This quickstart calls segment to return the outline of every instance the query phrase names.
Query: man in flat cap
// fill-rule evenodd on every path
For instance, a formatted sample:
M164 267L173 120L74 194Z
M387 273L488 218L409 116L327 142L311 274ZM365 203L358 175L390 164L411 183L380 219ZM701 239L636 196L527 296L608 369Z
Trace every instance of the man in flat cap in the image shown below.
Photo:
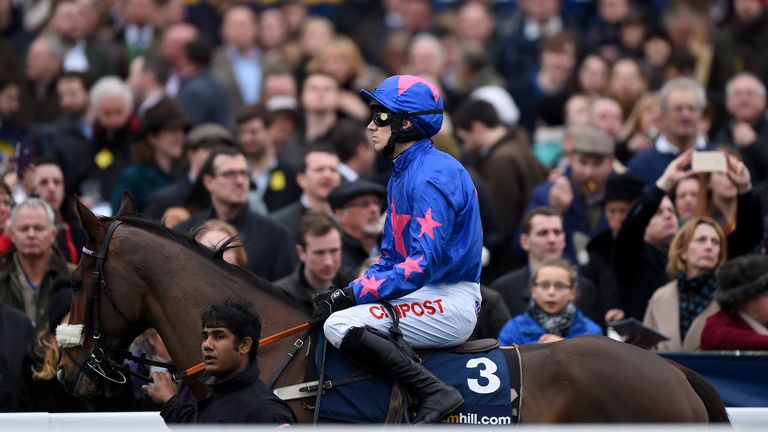
M348 275L358 275L362 265L367 258L378 255L380 237L383 230L381 218L387 190L379 184L362 179L356 181L342 184L332 191L329 196L329 201L342 231L342 251L341 272Z
M534 189L527 210L542 206L554 208L562 215L566 237L565 256L575 264L584 265L588 260L586 246L591 237L608 228L601 206L606 183L613 170L615 143L605 132L591 126L575 126L568 129L564 139L569 142L573 150L568 159L569 166L563 174L539 185Z

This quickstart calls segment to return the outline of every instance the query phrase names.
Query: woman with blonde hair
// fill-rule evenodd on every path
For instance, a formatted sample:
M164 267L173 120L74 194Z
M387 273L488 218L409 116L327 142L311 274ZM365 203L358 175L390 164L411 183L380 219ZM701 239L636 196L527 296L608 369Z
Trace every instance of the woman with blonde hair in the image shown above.
M710 217L693 217L675 235L670 245L668 256L667 273L674 279L655 291L650 300L645 313L644 324L655 329L669 337L669 340L658 344L656 349L660 351L695 351L699 349L702 330L707 318L717 312L718 307L714 299L717 282L715 271L727 260L727 248L725 235L717 222Z
M223 254L223 259L231 264L246 268L247 264L247 255L238 231L235 227L228 223L217 219L211 219L195 233L195 240L204 245L212 249L217 249L232 239Z
M67 393L63 385L58 381L56 374L61 354L55 337L56 327L60 324L68 322L72 293L68 278L58 278L53 285L54 292L49 310L48 326L38 329L34 342L30 348L24 361L24 377L26 390L28 394L28 411L51 412L61 412L86 411L86 405L83 400Z

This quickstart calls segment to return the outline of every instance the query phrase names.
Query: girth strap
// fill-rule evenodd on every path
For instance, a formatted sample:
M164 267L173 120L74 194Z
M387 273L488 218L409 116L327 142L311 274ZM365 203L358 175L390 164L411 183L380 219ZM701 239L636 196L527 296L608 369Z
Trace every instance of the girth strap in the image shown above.
M269 388L272 388L277 380L290 362L293 358L296 352L303 346L305 341L313 328L309 327L298 339L296 339L290 351L286 355L280 365L266 383Z

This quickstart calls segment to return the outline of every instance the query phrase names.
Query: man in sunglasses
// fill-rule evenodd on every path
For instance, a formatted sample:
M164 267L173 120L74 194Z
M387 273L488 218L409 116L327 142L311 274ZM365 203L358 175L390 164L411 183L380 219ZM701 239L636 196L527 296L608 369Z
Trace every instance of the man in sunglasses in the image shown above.
M413 423L429 423L438 421L463 404L462 395L454 388L443 383L402 350L389 333L393 311L397 314L404 341L414 348L437 348L457 345L467 340L474 328L481 301L479 282L481 263L482 232L476 192L469 175L458 161L433 147L431 139L442 127L442 98L434 85L419 76L391 76L372 92L362 91L374 113L368 129L375 151L393 157L393 172L387 188L387 212L380 257L363 275L344 288L330 290L317 296L314 302L313 321L324 322L324 333L328 341L352 359L374 372L391 376L417 397ZM385 300L395 307L387 311L386 307L369 305Z

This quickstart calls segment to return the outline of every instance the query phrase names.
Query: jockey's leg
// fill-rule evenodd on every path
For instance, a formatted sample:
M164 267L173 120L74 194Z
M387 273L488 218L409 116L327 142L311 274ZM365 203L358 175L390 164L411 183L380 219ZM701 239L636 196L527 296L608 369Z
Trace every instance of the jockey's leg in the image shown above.
M376 303L357 306L334 313L325 323L324 330L327 339L350 358L373 372L386 374L397 380L416 395L419 400L414 423L430 423L438 421L464 403L461 394L453 387L446 385L400 350L390 339L386 339L370 331L365 327L372 327L386 333L391 325L391 317L387 316L386 309ZM415 348L432 348L454 346L466 340L474 328L480 298L478 285L466 283L435 287L425 287L409 295L391 302L400 317L400 325L405 341Z

